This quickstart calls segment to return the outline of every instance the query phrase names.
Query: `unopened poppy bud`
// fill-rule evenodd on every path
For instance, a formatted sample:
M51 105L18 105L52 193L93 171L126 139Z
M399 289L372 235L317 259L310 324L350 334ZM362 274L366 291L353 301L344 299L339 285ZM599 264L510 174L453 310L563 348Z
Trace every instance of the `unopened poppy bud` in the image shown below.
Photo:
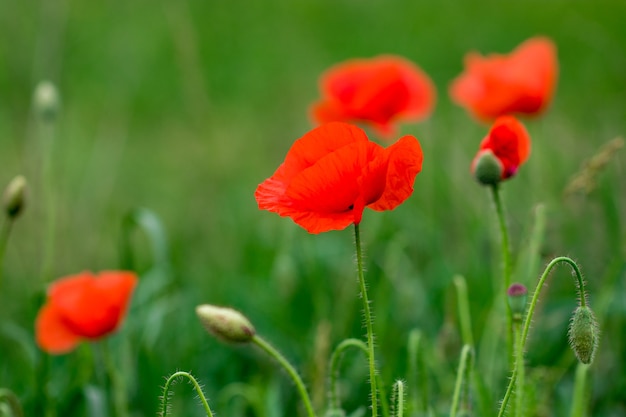
M513 319L521 320L523 315L526 308L527 294L528 293L527 289L523 284L517 283L512 283L507 290L507 297L509 306L513 315Z
M240 343L245 343L251 341L256 332L255 329L248 319L239 312L231 308L221 307L205 304L196 307L196 313L206 330L218 338L227 342Z
M579 360L584 364L590 364L593 360L599 337L599 332L596 320L591 309L586 306L584 307L579 306L575 311L572 317L568 334L571 347Z
M42 81L36 86L34 94L34 108L37 115L43 122L51 122L55 120L58 114L60 106L60 98L57 89L54 84L49 81Z
M480 152L473 161L473 173L478 182L484 185L493 185L497 184L501 181L504 167L501 162L491 150L487 149Z
M23 176L19 175L12 179L5 189L3 197L3 203L5 212L9 218L16 218L23 210L25 203L27 187L26 179Z

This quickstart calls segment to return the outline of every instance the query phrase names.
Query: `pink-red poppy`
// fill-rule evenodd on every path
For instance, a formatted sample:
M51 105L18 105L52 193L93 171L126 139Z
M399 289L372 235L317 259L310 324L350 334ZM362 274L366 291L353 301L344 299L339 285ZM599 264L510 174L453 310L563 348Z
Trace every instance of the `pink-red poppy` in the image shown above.
M284 161L272 176L258 186L255 195L259 208L290 217L296 223L311 233L343 229L351 224L359 224L365 207L379 211L394 209L412 194L415 176L421 171L423 156L419 142L412 136L404 136L391 146L385 148L369 140L363 130L350 124L335 122L317 127L296 141L288 152Z
M384 55L368 59L351 59L330 68L320 77L321 100L311 106L311 115L315 122L322 124L334 121L354 123L360 122L369 124L384 137L392 137L395 123L402 122L416 122L428 117L434 106L436 92L432 82L426 73L413 63L399 56Z
M486 153L491 153L499 162L501 166L501 180L507 179L515 175L519 167L527 160L530 153L530 137L524 125L512 116L502 116L495 121L488 134L481 143L479 151L472 164L472 171L475 172L477 163L482 156Z
M123 319L133 291L137 283L137 278L134 273L126 271L102 271L97 276L88 271L75 275L62 278L53 283L49 289L46 303L40 310L36 320L36 340L41 349L52 354L58 354L70 352L81 340L97 340L115 331Z
M551 101L555 86L558 70L556 47L550 39L543 37L535 37L525 41L508 55L492 54L484 57L474 51L465 56L465 71L450 84L450 94L453 101L465 108L477 118L483 120L492 120L505 114L517 114L536 115L541 113Z

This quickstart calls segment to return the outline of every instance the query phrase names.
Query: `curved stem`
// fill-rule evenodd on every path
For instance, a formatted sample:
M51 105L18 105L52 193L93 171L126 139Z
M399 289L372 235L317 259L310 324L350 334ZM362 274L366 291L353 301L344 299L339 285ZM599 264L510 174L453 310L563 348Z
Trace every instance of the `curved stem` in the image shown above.
M331 356L330 365L329 396L330 408L335 409L340 409L339 397L336 389L337 376L339 372L338 368L341 357L345 350L352 348L357 348L364 352L367 357L369 354L368 346L361 340L350 338L352 339L345 339L336 347Z
M522 353L524 352L530 326L539 295L542 288L553 267L562 262L567 263L573 270L576 276L577 282L577 287L581 307L586 307L586 300L584 282L579 267L573 260L568 257L561 256L553 259L546 267L540 278L535 290L525 319L522 333L519 342ZM498 417L502 417L505 412L507 404L510 398L517 379L517 367L514 367L511 375L510 380L499 410Z
M315 417L315 413L307 391L301 378L293 366L287 361L285 357L266 341L257 335L252 337L252 342L258 346L277 361L287 372L294 382L303 402L309 417Z
M6 404L8 409L10 413L9 415L15 417L23 417L24 415L21 405L17 396L11 391L7 389L0 388L0 404Z
M463 347L459 364L453 397L450 413L450 417L455 417L460 401L463 383L469 383L469 375L471 367L472 349L470 345L465 344Z
M213 414L210 408L202 389L197 381L189 372L180 371L171 375L167 380L164 386L163 391L160 417L166 417L168 410L169 392L171 385L176 378L183 377L187 378L192 384L205 410L207 417L213 417Z
M376 367L375 362L374 339L372 317L367 292L366 284L364 276L363 259L359 225L355 223L354 228L358 276L362 301L363 299L364 318L367 334L367 338L370 380L371 391L372 417L377 417L378 413L377 388L376 381Z
M506 307L506 313L507 319L506 323L507 347L507 358L510 365L512 364L513 352L512 314L512 312L506 298L507 296L506 292L511 283L511 273L512 269L508 230L505 216L504 209L500 195L498 184L494 184L491 188L493 198L497 214L501 237L501 245L503 268L503 283L504 289L500 290ZM500 285L495 285L493 290L499 291Z

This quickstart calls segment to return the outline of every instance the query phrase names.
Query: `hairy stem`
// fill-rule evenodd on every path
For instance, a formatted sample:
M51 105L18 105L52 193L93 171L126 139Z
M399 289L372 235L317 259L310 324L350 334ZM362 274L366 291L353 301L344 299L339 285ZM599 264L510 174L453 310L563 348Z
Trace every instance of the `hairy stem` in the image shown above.
M197 381L189 372L180 371L171 375L167 380L164 386L163 390L160 417L166 417L168 412L169 393L172 383L178 378L182 377L187 378L194 387L199 398L205 410L207 417L213 417L213 414L211 410L204 394L201 387Z
M508 231L504 209L500 193L499 186L496 184L491 187L492 195L494 202L498 219L501 238L501 246L503 269L503 288L499 285L494 285L494 290L501 292L501 296L504 297L504 301L506 308L506 324L507 346L507 358L510 366L512 364L513 356L513 340L512 317L512 312L506 298L507 296L506 292L511 283L511 278L512 266Z
M354 228L358 277L363 304L364 318L367 334L367 343L369 352L368 356L370 377L371 397L372 417L377 417L378 413L377 385L374 343L373 322L367 292L367 288L364 276L363 257L361 246L361 241L359 225L355 223Z

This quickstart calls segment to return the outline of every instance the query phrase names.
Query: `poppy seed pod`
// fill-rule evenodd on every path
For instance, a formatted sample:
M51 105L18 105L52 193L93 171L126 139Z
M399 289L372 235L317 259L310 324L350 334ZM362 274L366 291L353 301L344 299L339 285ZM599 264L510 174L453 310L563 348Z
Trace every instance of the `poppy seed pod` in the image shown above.
M204 304L196 307L196 314L207 331L223 341L235 343L246 343L252 340L256 332L255 328L246 317L234 309Z
M598 343L599 333L597 322L591 309L586 306L579 306L575 311L571 320L568 334L570 344L579 361L585 364L590 364L593 360Z
M3 196L3 204L5 212L9 218L14 219L22 212L25 204L27 188L27 181L23 176L19 175L12 179L5 189Z

